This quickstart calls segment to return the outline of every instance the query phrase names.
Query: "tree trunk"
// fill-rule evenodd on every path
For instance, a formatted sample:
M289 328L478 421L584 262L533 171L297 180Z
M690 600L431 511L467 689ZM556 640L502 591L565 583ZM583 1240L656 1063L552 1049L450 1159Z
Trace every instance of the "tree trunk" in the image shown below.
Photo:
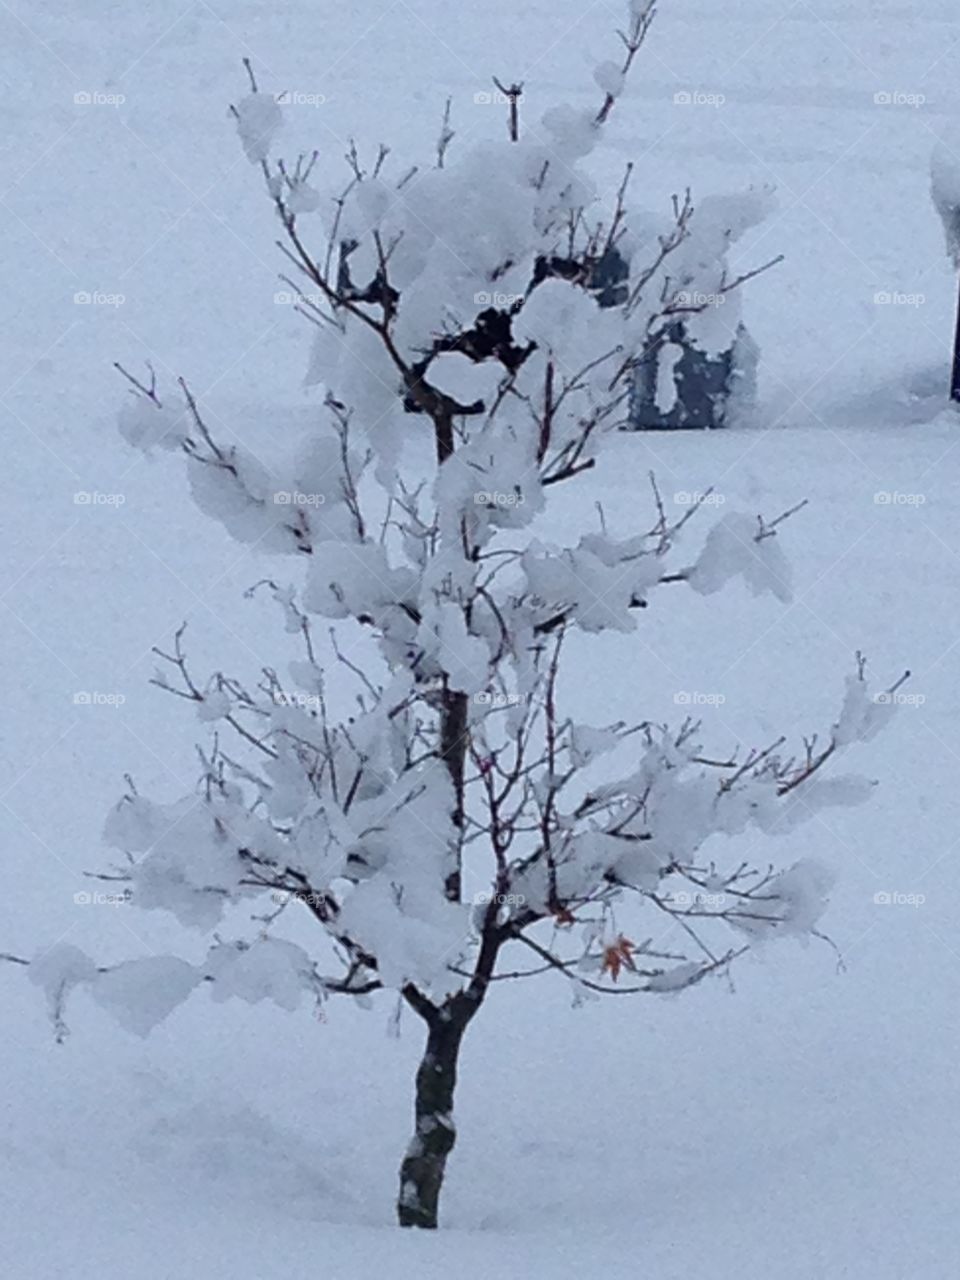
M438 1226L438 1205L447 1159L454 1145L456 1135L453 1117L453 1104L459 1052L469 1018L454 1013L446 1018L442 1014L430 1023L425 1052L416 1075L415 1133L401 1166L397 1210L400 1226L434 1229ZM448 1005L443 1013L452 1014Z

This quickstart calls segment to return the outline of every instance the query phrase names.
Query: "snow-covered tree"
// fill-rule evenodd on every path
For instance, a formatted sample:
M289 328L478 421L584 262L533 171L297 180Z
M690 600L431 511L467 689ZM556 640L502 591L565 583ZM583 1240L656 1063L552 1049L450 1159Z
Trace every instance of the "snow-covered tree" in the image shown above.
M287 1008L340 995L368 1002L391 990L425 1023L426 1045L415 1086L415 1132L401 1165L397 1215L404 1226L435 1227L445 1164L454 1143L454 1093L461 1040L496 982L554 975L579 1000L615 993L674 993L724 971L760 938L817 933L829 880L818 865L720 867L702 852L710 837L781 834L826 805L860 802L870 788L862 779L822 777L825 764L884 725L896 703L870 696L860 661L830 732L790 755L781 740L762 750L718 758L704 747L699 724L612 723L616 708L598 708L598 724L579 723L563 710L567 659L606 631L629 632L672 591L712 594L738 578L753 594L789 598L790 573L775 520L728 513L709 530L701 553L684 561L674 550L696 508L672 523L652 486L649 528L577 530L565 546L545 538L543 516L559 486L585 486L598 453L623 420L637 358L679 313L701 323L704 343L716 318L697 298L730 293L726 248L765 213L767 193L677 203L668 227L628 211L628 175L605 215L582 162L596 145L654 15L651 2L631 0L620 64L598 67L599 109L554 108L526 135L513 89L507 139L455 156L448 112L433 166L392 173L385 149L368 168L353 150L349 183L332 198L317 186L313 159L288 165L271 158L283 114L255 82L234 112L245 154L262 170L306 311L317 325L310 377L325 387L325 413L292 461L260 461L239 443L218 439L185 383L169 397L152 379L135 380L120 425L131 444L183 450L196 502L239 541L277 558L264 588L277 600L296 651L250 686L230 674L195 675L180 632L162 657L155 683L193 705L212 733L197 791L167 805L128 790L108 820L107 841L126 855L116 871L137 908L164 911L209 937L203 962L155 956L105 968L70 946L52 949L31 965L61 1031L66 994L82 985L134 1030L145 1033L201 985L216 999L272 1000ZM630 265L617 305L598 306L596 265L615 248ZM306 911L317 926L311 948L281 936L289 911ZM336 623L329 646L314 633L316 617ZM345 684L354 687L353 712L335 712ZM250 905L258 923L229 937Z

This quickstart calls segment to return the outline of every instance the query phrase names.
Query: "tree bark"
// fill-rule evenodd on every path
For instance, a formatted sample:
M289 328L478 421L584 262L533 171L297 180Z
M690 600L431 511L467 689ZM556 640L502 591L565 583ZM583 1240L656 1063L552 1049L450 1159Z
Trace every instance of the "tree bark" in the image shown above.
M464 1012L448 1005L430 1023L425 1051L416 1076L415 1117L415 1132L400 1169L400 1188L397 1206L398 1219L401 1226L434 1229L438 1227L438 1207L447 1159L454 1145L456 1136L453 1115L453 1103L456 1084L458 1059L463 1036L470 1019Z
M451 902L459 902L461 895L461 845L464 822L464 778L468 731L468 705L466 693L445 689L443 696L443 706L441 716L441 735L440 752L454 788L454 806L451 816L457 832L457 844L454 863L445 879L445 894Z

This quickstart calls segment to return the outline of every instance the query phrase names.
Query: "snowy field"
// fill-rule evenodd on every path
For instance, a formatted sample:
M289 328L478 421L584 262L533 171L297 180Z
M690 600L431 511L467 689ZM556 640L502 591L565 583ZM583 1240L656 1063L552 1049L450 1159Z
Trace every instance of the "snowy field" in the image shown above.
M824 928L838 946L780 944L675 999L607 1000L573 1011L561 980L498 988L466 1039L442 1232L400 1234L391 1224L397 1165L406 1142L421 1029L408 1014L392 1039L389 996L368 1012L333 1001L327 1020L195 998L143 1041L121 1031L93 1001L76 1000L65 1045L56 1046L40 995L13 965L1 970L0 1276L14 1280L261 1280L290 1277L546 1280L592 1274L721 1280L947 1280L960 1274L959 1084L960 526L958 423L945 405L956 286L926 187L935 139L960 137L960 20L948 0L740 0L724 6L666 0L593 165L602 188L614 190L629 159L649 209L689 184L697 195L775 182L780 211L737 247L738 271L784 252L784 263L747 286L744 315L762 350L758 426L715 434L623 436L574 499L625 533L650 521L649 470L671 502L713 486L725 509L773 515L804 497L811 502L782 533L795 573L794 600L660 595L634 635L603 635L570 690L581 717L676 719L695 701L717 753L828 725L861 648L881 684L911 669L910 699L854 766L880 783L869 805L824 814L770 851L780 860L813 854L838 876ZM134 454L115 429L123 388L111 362L183 376L242 441L270 440L318 400L301 386L310 340L303 321L281 301L275 219L226 111L245 90L243 56L273 90L290 90L290 145L320 149L320 167L338 173L347 138L428 161L448 94L458 145L503 134L504 107L477 101L495 76L524 81L523 116L535 121L555 101L592 102L591 67L610 54L620 3L391 0L159 0L142 7L97 0L12 0L0 6L3 308L0 413L5 437L0 588L5 713L0 724L0 832L8 873L0 910L0 949L27 956L64 938L110 961L197 946L169 917L108 905L82 872L105 865L101 828L129 770L143 791L171 800L194 784L196 723L150 684L153 656L186 618L196 665L255 674L281 636L274 610L241 594L276 563L240 548L191 504L178 459Z

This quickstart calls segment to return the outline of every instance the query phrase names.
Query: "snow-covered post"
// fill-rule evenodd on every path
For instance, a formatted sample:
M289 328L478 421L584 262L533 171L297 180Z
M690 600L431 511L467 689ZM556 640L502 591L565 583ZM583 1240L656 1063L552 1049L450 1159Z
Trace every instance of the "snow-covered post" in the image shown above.
M558 485L583 486L604 446L623 423L643 343L673 321L698 260L715 263L714 245L756 215L757 193L695 211L678 203L672 232L648 239L633 228L625 180L609 211L601 205L580 162L597 144L623 81L601 67L599 111L555 107L531 135L451 156L448 112L432 169L392 171L383 147L368 167L352 148L348 184L325 201L312 184L313 158L289 165L270 157L282 113L255 83L234 111L243 147L266 181L287 259L309 287L300 304L317 326L309 378L325 388L324 406L294 452L265 460L215 434L186 382L168 389L131 374L119 427L130 445L182 452L195 501L233 537L281 566L249 591L268 590L280 610L294 652L253 678L192 670L182 628L157 655L156 685L193 710L209 737L196 790L166 805L139 794L133 781L107 821L106 841L123 855L106 877L139 909L166 911L207 939L198 960L160 955L104 967L69 945L43 951L34 963L8 954L44 992L60 1039L69 995L82 989L142 1035L201 987L215 1000L272 1001L289 1010L341 996L369 1005L386 995L422 1020L427 1038L414 1089L415 1131L401 1163L396 1213L402 1226L436 1228L446 1163L455 1139L453 1107L462 1038L496 983L549 975L567 984L575 1003L612 994L679 992L725 970L759 938L818 935L830 877L814 863L755 868L738 852L724 869L700 852L715 833L753 846L833 805L859 803L872 789L863 779L821 776L849 746L876 733L896 710L896 698L871 696L860 661L831 728L790 753L782 740L732 756L705 748L699 722L579 722L565 710L571 653L584 664L599 633L635 631L646 609L680 588L708 596L738 582L754 595L790 599L790 570L778 537L783 522L730 511L709 529L698 552L678 560L678 547L701 502L672 522L651 477L651 522L615 533L602 518L549 539L541 520ZM601 307L596 266L621 243L631 246L624 285ZM650 22L651 3L630 0L623 64L628 67ZM287 910L306 912L316 942L308 949L281 936ZM332 623L329 648L319 648L313 618Z
M956 151L941 141L934 150L931 167L931 192L934 203L943 223L947 252L955 268L960 270L960 159ZM952 401L960 403L960 292L958 300L954 337L950 393Z

